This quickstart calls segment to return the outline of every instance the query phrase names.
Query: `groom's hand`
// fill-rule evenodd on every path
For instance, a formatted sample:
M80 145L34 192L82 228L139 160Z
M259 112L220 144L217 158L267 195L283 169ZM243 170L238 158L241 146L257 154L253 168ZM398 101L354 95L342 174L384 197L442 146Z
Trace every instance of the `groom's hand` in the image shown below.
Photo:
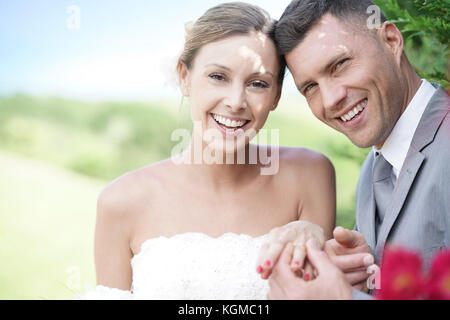
M311 281L305 281L301 278L297 277L290 267L290 262L292 259L293 247L289 242L283 251L281 256L274 268L269 280L270 289L267 296L268 299L285 300L289 299L304 300L314 299L319 300L350 299L352 295L352 288L345 278L344 274L331 261L328 255L317 246L314 241L309 240L306 245L307 257L317 272L317 278Z
M367 268L375 262L367 243L362 234L356 231L346 229L342 227L336 227L333 233L333 239L328 240L325 244L324 249L327 253L331 261L343 272L348 283L358 290L366 291L367 289L366 283L370 273L367 272Z

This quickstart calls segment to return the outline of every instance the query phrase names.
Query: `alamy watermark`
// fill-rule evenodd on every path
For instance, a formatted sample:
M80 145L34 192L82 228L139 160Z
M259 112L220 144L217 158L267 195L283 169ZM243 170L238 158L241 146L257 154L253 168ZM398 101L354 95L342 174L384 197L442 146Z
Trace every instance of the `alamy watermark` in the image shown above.
M369 16L367 20L367 26L369 30L375 29L379 29L381 26L381 9L376 5L372 5L368 7L366 12Z
M375 289L379 290L381 287L381 276L380 269L375 263L367 268L367 273L370 274L370 275L367 280L366 284L368 289L372 290Z
M75 30L80 29L81 23L81 10L79 6L75 5L71 5L66 9L66 13L69 15L66 21L66 25L69 30Z
M86 280L84 282L83 289L82 287L82 283L81 268L76 265L72 265L66 268L66 274L68 274L68 276L66 282L66 287L70 290L75 293L82 293L82 290L86 291L85 292L89 291L94 290L94 286L90 281Z

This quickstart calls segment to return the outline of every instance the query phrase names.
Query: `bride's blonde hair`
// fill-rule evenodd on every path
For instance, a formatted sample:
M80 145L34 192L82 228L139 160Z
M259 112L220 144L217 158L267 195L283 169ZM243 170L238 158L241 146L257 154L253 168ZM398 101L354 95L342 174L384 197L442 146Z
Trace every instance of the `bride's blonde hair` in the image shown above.
M222 39L229 36L243 34L248 34L252 32L261 32L274 42L274 32L276 21L271 19L268 13L257 6L241 2L232 2L218 5L208 10L196 21L185 25L185 42L183 50L177 64L177 70L179 73L182 62L189 70L199 49L206 44ZM286 64L283 56L279 55L279 64L280 68L279 72L278 83L282 84L285 72Z

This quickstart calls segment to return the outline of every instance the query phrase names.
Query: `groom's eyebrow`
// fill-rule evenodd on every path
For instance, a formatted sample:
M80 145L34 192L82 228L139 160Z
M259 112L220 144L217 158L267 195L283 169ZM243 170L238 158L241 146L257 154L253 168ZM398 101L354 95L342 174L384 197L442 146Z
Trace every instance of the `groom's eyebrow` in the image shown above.
M348 54L347 52L343 52L329 59L328 63L323 67L319 73L321 75L325 73L335 64L341 59ZM300 92L309 82L310 84L311 80L307 80L305 81L303 81L297 88Z
M346 52L344 52L336 56L331 58L325 67L321 70L321 74L328 72L326 71L328 70L341 59L349 53Z

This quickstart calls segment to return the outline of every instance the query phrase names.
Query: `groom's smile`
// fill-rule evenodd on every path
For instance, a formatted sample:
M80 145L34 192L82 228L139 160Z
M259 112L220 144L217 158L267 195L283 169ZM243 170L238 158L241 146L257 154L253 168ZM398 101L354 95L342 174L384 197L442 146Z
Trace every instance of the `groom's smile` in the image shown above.
M365 98L347 108L336 117L334 118L341 121L343 126L347 128L353 128L359 125L364 119L366 112L365 112L367 105L369 99Z
M365 98L360 101L347 108L346 109L345 111L341 113L341 115L336 117L336 118L341 119L344 123L353 121L355 118L359 118L359 117L361 113L367 106L367 98Z

